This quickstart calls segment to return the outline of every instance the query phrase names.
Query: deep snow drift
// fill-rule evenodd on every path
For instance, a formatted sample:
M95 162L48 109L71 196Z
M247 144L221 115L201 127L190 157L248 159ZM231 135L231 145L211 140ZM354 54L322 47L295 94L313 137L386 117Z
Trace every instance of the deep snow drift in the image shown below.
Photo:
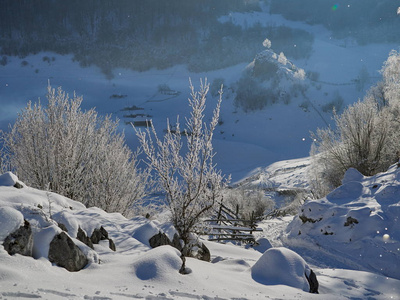
M336 261L336 265L363 270L373 271L389 277L400 279L400 271L398 267L400 263L400 169L397 164L390 167L388 171L369 177L365 177L356 170L351 168L346 172L342 185L322 199L306 202L299 214L288 227L287 244L297 248L316 246L322 249L321 253L308 253L315 260L327 258Z
M86 208L81 204L59 195L30 188L21 183L22 188L13 187L18 180L16 176L10 173L0 176L0 243L26 220L30 222L33 233L35 258L19 255L11 256L0 246L0 299L38 298L43 299L252 299L350 299L358 298L395 299L400 296L400 281L369 272L321 268L325 261L315 261L311 264L289 249L283 248L271 248L263 254L255 249L204 241L211 252L211 263L187 258L186 265L189 271L187 275L182 275L178 272L181 265L180 253L174 248L167 246L151 249L148 245L148 239L159 231L165 231L168 235L175 233L168 222L146 219L142 217L127 219L117 213L109 214L97 208ZM53 236L61 230L55 220L66 225L68 233L89 258L89 264L80 272L70 272L49 262L47 258L48 246ZM115 242L116 251L109 250L108 243L101 242L92 249L74 239L79 226L89 235L98 226L103 226ZM309 273L310 268L315 271L320 285L319 295L307 293L308 286L302 274ZM392 179L397 176L393 170L381 178ZM279 227L282 222L278 220L268 220ZM359 217L360 223L365 221Z

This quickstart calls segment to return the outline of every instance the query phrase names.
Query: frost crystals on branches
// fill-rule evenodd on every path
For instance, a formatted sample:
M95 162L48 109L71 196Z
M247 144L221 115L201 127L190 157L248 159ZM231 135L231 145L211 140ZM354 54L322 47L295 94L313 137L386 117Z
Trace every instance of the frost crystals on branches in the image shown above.
M213 162L214 153L212 143L213 133L218 123L222 96L222 86L219 94L219 98L211 122L207 125L204 121L204 114L206 98L209 89L209 85L206 80L200 82L200 90L196 92L190 80L191 98L188 99L191 110L190 118L186 119L186 128L181 132L179 117L174 131L168 124L166 133L161 140L157 135L156 130L152 122L150 128L144 131L135 130L147 157L149 167L155 172L159 186L166 194L166 202L171 212L172 221L185 245L189 247L190 234L194 226L199 222L200 218L222 199L222 192L231 178L225 178ZM182 148L186 143L186 149Z

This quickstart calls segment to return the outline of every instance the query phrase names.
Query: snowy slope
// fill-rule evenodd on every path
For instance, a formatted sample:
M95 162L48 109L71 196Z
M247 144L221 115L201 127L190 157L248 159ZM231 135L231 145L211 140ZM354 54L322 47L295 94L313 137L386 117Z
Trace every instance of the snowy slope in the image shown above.
M21 299L28 298L51 299L236 299L350 299L371 297L375 299L397 299L400 295L399 280L391 279L373 273L347 270L322 268L316 265L309 265L315 272L320 283L320 295L310 294L302 290L304 281L295 273L298 267L307 268L306 263L293 252L279 248L272 248L275 252L265 257L258 251L237 246L206 242L212 255L210 263L188 258L186 265L191 271L187 276L178 273L181 262L178 251L169 246L152 249L148 246L148 238L166 226L155 220L151 221L141 217L127 219L119 214L109 214L97 208L86 209L83 205L59 195L26 187L17 190L13 185L18 179L9 173L0 177L0 219L1 229L0 240L19 225L25 217L32 224L35 233L34 240L37 250L44 255L35 258L18 255L11 256L0 246L0 299ZM74 231L80 225L89 235L93 228L102 224L116 244L116 252L110 250L106 244L101 243L91 250L92 259L83 270L71 273L60 267L53 265L47 260L45 251L56 226L49 214L49 202L53 218L61 219L70 229L70 235L74 237ZM274 268L280 268L275 274Z
M348 170L343 181L343 185L334 190L323 199L305 202L299 213L289 225L286 233L280 237L283 244L297 250L314 262L321 260L325 262L327 266L343 267L371 271L390 277L400 279L399 267L400 261L400 225L399 221L400 205L399 199L400 191L400 170L397 165L393 165L388 171L366 178L353 168Z

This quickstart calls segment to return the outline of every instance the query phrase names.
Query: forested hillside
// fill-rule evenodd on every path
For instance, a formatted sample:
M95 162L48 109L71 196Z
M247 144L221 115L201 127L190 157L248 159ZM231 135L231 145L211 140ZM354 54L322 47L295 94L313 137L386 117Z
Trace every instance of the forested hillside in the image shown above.
M397 12L399 5L399 1L385 0L347 0L327 1L305 0L301 1L301 6L297 0L271 0L271 13L281 14L289 20L304 21L310 24L321 24L333 32L336 38L341 38L352 37L360 44L377 43L390 42L388 43L399 42L400 38L400 17Z
M267 37L273 42L275 50L284 52L289 56L304 56L309 52L300 50L293 54L293 42L297 42L310 51L313 38L309 33L284 27L277 28L272 25L268 27L258 24L244 28L231 22L220 23L218 18L231 12L248 12L261 10L260 1L229 0L181 1L177 0L161 1L151 0L147 1L77 1L40 1L6 0L0 2L0 41L1 55L17 55L21 57L42 51L51 51L61 54L73 54L82 66L97 64L107 75L112 76L112 68L121 67L142 71L152 68L164 69L177 64L186 64L191 71L198 72L221 68L249 61L262 49L262 41ZM282 42L282 37L292 41L290 47Z
M197 61L197 56L203 56L206 48L208 55L218 49L225 54L236 49L227 46L225 51L214 38L217 33L227 35L236 28L222 25L217 21L218 17L231 11L242 11L259 9L258 4L252 5L241 0L203 1L179 1L175 0L165 1L52 1L19 1L7 0L0 3L0 29L2 54L23 56L41 51L54 51L58 53L73 53L82 65L97 64L107 73L113 67L128 67L138 70L145 70L153 67L164 68L181 63L190 63L191 58ZM197 68L193 62L192 68Z

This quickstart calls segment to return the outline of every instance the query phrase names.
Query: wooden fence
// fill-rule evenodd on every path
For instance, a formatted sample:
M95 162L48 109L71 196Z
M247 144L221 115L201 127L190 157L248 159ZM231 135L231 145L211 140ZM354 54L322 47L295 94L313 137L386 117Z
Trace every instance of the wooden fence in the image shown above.
M224 204L220 203L220 207L216 213L215 218L208 219L203 221L203 226L196 228L196 234L201 235L208 236L208 240L221 242L230 241L253 244L256 242L253 233L254 232L263 230L257 227L256 221L260 221L254 216L253 212L249 219L241 218L239 214L239 208L237 207L235 212L228 208Z

